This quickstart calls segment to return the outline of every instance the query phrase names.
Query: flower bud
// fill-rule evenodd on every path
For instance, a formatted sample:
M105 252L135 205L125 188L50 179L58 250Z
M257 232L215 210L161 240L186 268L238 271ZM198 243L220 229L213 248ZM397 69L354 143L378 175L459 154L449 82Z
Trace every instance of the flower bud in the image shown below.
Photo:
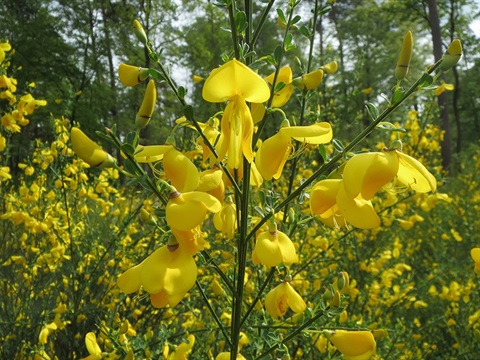
M328 74L334 74L338 69L338 63L335 61L328 63L323 66L323 70Z
M137 38L142 44L146 44L148 41L147 36L143 27L139 21L135 19L133 23L133 30Z
M322 69L319 69L292 80L292 84L298 88L303 89L311 90L316 88L321 82L323 78L324 72Z
M114 166L115 162L114 158L94 142L77 127L72 127L71 132L71 141L74 152L84 161L90 165L102 168L110 167Z
M338 308L340 306L341 302L341 296L339 291L337 290L335 290L333 297L330 304L332 308Z
M442 58L442 61L440 65L440 70L444 71L448 70L457 64L461 57L462 53L462 46L460 40L456 39L452 41Z
M400 56L395 69L395 76L398 81L404 79L408 72L409 66L411 59L413 47L413 39L411 31L408 31L404 38Z
M147 125L150 120L153 113L156 101L156 88L154 80L150 80L147 85L146 90L142 104L136 116L136 120L135 121L137 129L143 129Z

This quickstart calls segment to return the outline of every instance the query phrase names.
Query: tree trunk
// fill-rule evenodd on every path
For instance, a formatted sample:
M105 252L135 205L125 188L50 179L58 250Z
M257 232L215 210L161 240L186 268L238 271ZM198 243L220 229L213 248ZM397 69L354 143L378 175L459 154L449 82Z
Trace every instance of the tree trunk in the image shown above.
M440 111L440 121L441 128L444 133L443 139L441 143L442 164L445 170L449 169L451 162L451 135L448 110L447 97L447 93L445 92L438 96L438 104ZM438 61L443 55L440 22L436 0L427 0L429 12L429 22L431 29L435 61Z

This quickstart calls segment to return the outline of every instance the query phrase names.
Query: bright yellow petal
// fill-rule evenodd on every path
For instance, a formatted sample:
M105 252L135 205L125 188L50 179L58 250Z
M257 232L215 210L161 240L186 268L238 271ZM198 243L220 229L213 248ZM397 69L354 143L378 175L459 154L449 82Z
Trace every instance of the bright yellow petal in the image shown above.
M284 166L291 153L292 148L290 138L281 131L264 141L255 155L255 163L258 170L265 180L271 180L272 178L278 179L281 175Z
M287 310L287 297L283 290L284 284L282 283L273 289L266 295L265 300L265 307L268 313L275 319L285 314ZM283 295L283 301L281 300Z
M140 163L150 163L160 161L163 159L165 153L172 149L174 147L171 145L159 145L143 146L139 145L136 149L135 154L135 159Z
M221 210L222 205L221 205L220 201L213 196L207 193L198 191L194 191L196 192L189 192L182 194L185 200L188 201L196 201L202 203L209 212L215 213Z
M329 339L332 343L343 355L345 360L368 360L376 353L376 343L372 333L369 331L356 331L336 330Z
M168 225L172 228L184 231L190 230L202 224L205 219L207 212L205 205L201 202L197 201L185 201L185 199L180 199L176 198L171 200L167 203L166 210L166 220ZM183 197L183 194L178 197Z
M299 313L305 311L306 307L307 307L305 302L302 298L293 288L287 281L285 284L285 290L287 295L289 308L290 307L294 312Z
M471 250L471 255L472 259L476 262L480 262L480 248L474 248L472 249Z
M172 185L180 192L188 192L196 189L200 180L199 174L196 166L183 154L175 148L172 148L164 154L163 162L163 166L166 178L170 180Z
M92 332L90 332L86 334L85 339L85 343L88 351L90 355L92 355L97 356L101 360L102 352L96 340L96 335Z
M398 157L394 151L362 153L351 158L346 164L343 173L344 184L346 193L352 199L361 194L364 199L369 200L373 197L373 195L385 185L394 179L397 174L399 165Z
M256 244L253 252L254 256L254 262L255 264L257 259L262 264L269 267L281 265L283 258L282 252L279 246L276 236L272 234L267 230L261 233L257 238Z
M336 205L337 200L336 200L338 192L343 183L343 179L328 179L320 181L314 185L310 193L310 209L313 214L321 215L325 213L329 210Z
M337 204L340 212L346 220L349 223L356 227L363 229L371 229L380 226L380 220L374 209L370 200L361 199L361 195L354 199L348 196L343 186L341 186L337 195Z
M225 102L238 95L239 95L249 102L260 103L267 101L270 95L270 91L267 85L263 79L244 64L234 59L211 72L210 76L205 81L202 93L203 98L207 101L212 102Z
M435 177L426 169L426 167L417 160L412 157L398 151L396 151L400 161L397 176L399 181L413 190L422 193L436 190L437 184Z
M77 127L72 127L71 132L71 137L72 147L74 151L81 159L87 163L92 166L100 166L108 160L109 156L99 145L94 142Z
M277 231L277 235L278 246L282 254L282 263L287 266L290 266L294 263L298 263L298 258L295 247L293 243L289 237L284 233L280 231Z
M280 131L298 141L311 144L325 144L331 141L333 136L332 128L330 124L326 122L321 122L308 126L298 126L284 127L280 129Z
M124 293L129 294L138 291L141 285L141 274L143 263L144 262L132 267L119 276L117 283L119 287Z

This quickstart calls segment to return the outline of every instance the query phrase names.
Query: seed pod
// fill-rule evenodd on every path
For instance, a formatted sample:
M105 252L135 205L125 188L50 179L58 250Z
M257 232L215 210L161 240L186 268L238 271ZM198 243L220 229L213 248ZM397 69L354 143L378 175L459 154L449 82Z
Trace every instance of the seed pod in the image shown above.
M404 79L408 72L409 66L411 59L413 47L413 39L411 31L408 31L404 38L401 53L395 69L395 76L398 81Z
M444 71L448 70L457 64L461 57L462 53L462 46L460 40L456 39L452 41L442 58L442 61L439 67L441 69L440 70Z

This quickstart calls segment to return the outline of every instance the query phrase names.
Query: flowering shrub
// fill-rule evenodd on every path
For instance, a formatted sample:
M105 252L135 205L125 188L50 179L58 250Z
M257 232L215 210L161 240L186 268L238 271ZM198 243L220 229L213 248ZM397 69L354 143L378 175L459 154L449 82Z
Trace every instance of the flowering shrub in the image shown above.
M98 137L118 148L118 160L65 118L52 119L54 142L37 141L31 155L18 165L20 174L14 179L9 164L8 139L29 122L24 117L46 103L24 94L17 103L15 81L2 74L2 132L1 143L2 249L1 270L2 301L1 354L3 358L170 359L344 358L351 359L469 358L479 350L472 337L480 331L480 311L473 301L478 295L475 276L480 259L476 244L465 240L477 235L479 194L474 175L480 159L478 149L452 184L445 184L439 161L440 130L411 109L400 124L385 121L412 94L431 85L440 71L446 71L462 53L459 42L453 42L445 56L408 87L403 89L412 52L412 33L406 35L395 73L397 81L391 100L382 113L370 103L371 124L343 146L330 123L305 117L309 98L326 76L335 76L336 62L314 70L309 63L298 74L283 64L285 54L294 49L293 26L302 20L295 15L297 2L290 2L286 14L279 9L279 22L286 35L275 54L255 57L251 14L237 10L232 2L224 1L231 14L234 51L219 68L213 69L202 85L204 101L218 103L218 112L200 122L185 97L185 89L174 84L137 20L133 30L158 67L149 69L123 64L119 68L120 81L127 86L138 86L150 76L141 106L129 134L118 134L114 126ZM143 146L138 139L148 125L158 96L155 83L166 80L184 109L165 144ZM375 149L356 149L372 133L384 139ZM300 100L296 113L287 114L281 108L295 96ZM311 29L303 25L301 32L314 45ZM266 122L273 123L276 132L269 133ZM0 48L8 52L11 48L3 43ZM315 30L316 14L311 21Z

